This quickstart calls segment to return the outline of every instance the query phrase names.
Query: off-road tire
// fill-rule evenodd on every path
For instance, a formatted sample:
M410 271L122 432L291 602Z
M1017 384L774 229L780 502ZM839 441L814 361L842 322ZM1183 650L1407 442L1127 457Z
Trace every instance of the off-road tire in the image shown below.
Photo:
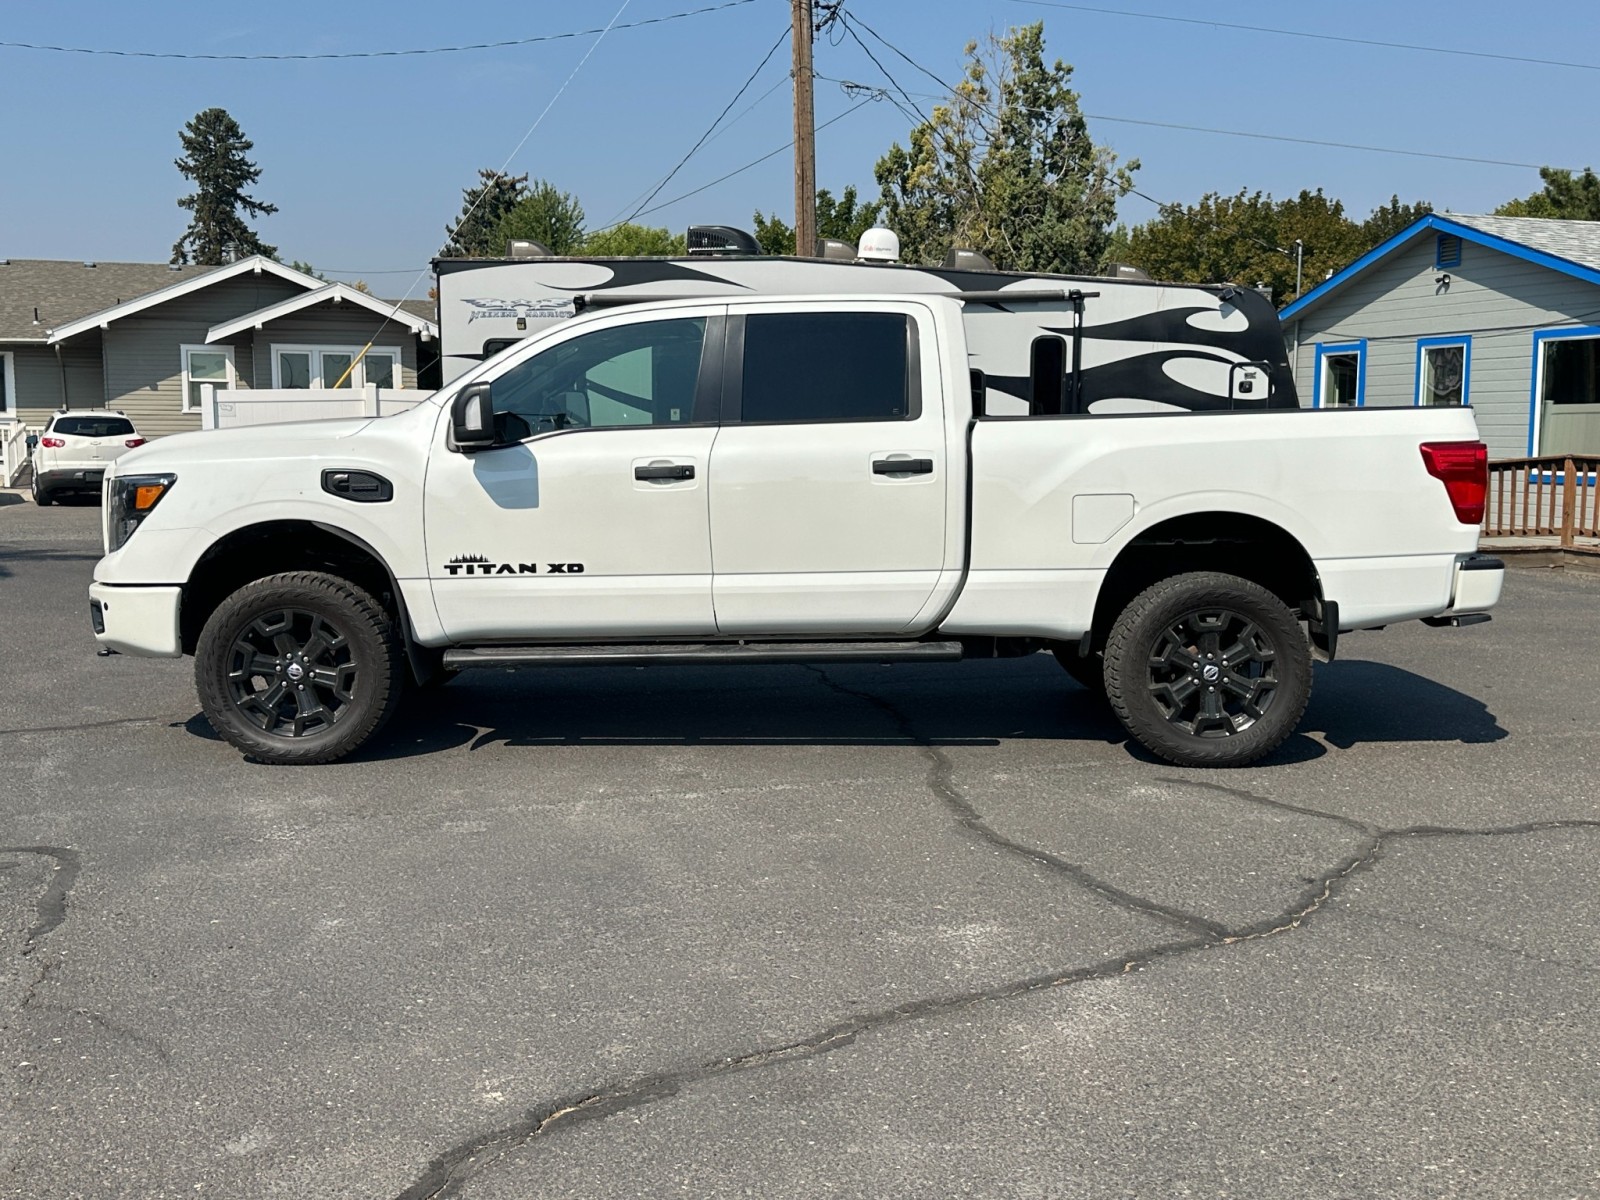
M1309 700L1312 674L1311 652L1298 619L1279 598L1253 582L1219 572L1191 572L1171 577L1149 587L1130 602L1113 624L1104 653L1107 699L1128 733L1151 753L1184 767L1238 767L1254 762L1281 745L1297 727ZM1205 673L1212 665L1219 671L1214 682ZM1192 718L1186 716L1190 697L1196 706ZM1227 652L1241 649L1226 667Z
M1103 658L1098 652L1087 655L1080 654L1076 644L1061 643L1052 647L1052 653L1056 660L1074 681L1099 699L1105 699L1106 693Z
M307 765L333 762L355 751L389 721L403 693L408 673L403 647L391 616L371 595L343 578L316 572L292 572L267 577L246 585L223 601L207 620L197 643L195 668L197 689L203 710L216 732L250 758L269 765ZM337 696L337 686L314 679L312 663L305 663L303 681L315 684L312 701L328 713L326 729L282 732L265 726L284 704L295 696L289 691L270 707L256 702L254 720L238 694L252 686L239 680L240 673L271 684L274 678L267 669L245 672L240 666L246 642L262 643L261 631L291 612L309 620L311 632L302 649L310 647L320 628L339 635L337 655L349 661L337 666L315 668L340 680L349 671L348 696ZM305 690L280 673L278 683ZM330 711L321 702L332 697L340 707Z

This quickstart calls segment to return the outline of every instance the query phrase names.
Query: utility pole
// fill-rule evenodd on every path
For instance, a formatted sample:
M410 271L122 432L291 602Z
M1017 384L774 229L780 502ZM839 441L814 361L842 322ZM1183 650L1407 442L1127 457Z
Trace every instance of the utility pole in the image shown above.
M817 237L816 225L815 136L812 53L813 43L813 23L812 0L791 0L792 16L792 70L794 87L795 211L796 254L803 257L815 256Z

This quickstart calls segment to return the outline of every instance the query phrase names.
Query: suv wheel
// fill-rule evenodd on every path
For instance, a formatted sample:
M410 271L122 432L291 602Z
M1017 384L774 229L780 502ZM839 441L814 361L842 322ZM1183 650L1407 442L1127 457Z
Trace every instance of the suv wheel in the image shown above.
M201 705L216 731L239 750L262 763L284 765L330 763L356 750L390 718L402 692L405 674L403 649L390 616L374 598L352 583L326 573L295 572L259 579L227 597L206 622L196 649L196 681Z
M38 506L48 506L53 502L49 493L41 489L37 472L35 471L32 476L30 487L31 497Z
M1277 748L1297 727L1310 697L1311 653L1297 618L1277 597L1255 583L1227 574L1199 572L1175 576L1147 588L1124 609L1112 628L1105 651L1107 695L1114 710L1129 733L1152 753L1181 766L1245 766Z

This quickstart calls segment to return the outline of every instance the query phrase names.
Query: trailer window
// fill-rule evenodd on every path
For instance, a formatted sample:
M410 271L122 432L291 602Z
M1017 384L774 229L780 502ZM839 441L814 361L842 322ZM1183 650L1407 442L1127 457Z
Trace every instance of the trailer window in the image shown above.
M915 417L914 374L907 366L914 360L911 321L906 315L879 313L789 313L748 315L745 320L740 419L745 423L842 421L897 421Z

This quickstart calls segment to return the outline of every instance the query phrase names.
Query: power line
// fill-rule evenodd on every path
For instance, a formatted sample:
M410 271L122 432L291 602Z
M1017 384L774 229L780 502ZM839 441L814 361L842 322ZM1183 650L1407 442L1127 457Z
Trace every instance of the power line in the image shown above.
M1083 113L1087 119L1184 131L1361 151L1401 156L1530 169L1536 170L1549 165L1420 151L1255 132L1223 129L1091 113Z
M659 211L707 190L763 163L791 148L794 144L792 139L755 159L703 185L635 213L632 219ZM869 96L816 127L818 133L857 111L879 97ZM619 221L594 232L602 233L623 223Z
M596 38L565 79L490 180L486 180L477 197L455 226L458 231L488 194L490 184L504 175L511 162L536 130L624 13L632 0L623 0L608 25L599 30ZM417 274L403 296L397 301L361 352L362 357L372 347L378 335L402 309L426 274L429 268L423 267ZM359 356L346 371L346 376L354 368Z
M1315 40L1413 51L1441 55L1468 57L1517 63L1594 71L1600 71L1600 64L1576 62L1436 46L1267 27L1164 14L1123 10L1051 0L1012 0L1012 2L1036 6L1140 19L1154 20Z
M1208 225L1214 230L1232 236L1239 236L1264 248L1293 258L1290 251L1283 247L1277 246L1265 240L1246 233L1227 230L1221 225L1188 210L1185 206L1174 203L1164 203L1135 188L1129 188L1129 193L1155 205L1159 212L1164 214L1170 211L1183 213Z
M1084 112L1087 119L1176 130L1404 156L1537 170L1548 165L1366 145L1353 143L1191 125ZM1219 25L1230 28L1252 29L1256 27L1153 14L1136 13L1044 0L1012 0L1019 3L1033 3L1068 9L1165 20L1204 25ZM878 41L943 88L945 95L924 98L943 99L959 95L954 88L878 34L852 14L851 23L862 27ZM1293 31L1263 30L1269 32L1346 41L1361 40L1313 34L1295 35ZM961 97L993 117L995 112L969 95ZM1451 53L1474 54L1478 52L1455 51ZM1539 62L1543 60L1524 59L1516 61ZM1549 65L1583 66L1584 64L1558 64ZM1398 43L1371 43L1386 45L1403 45ZM1419 49L1433 49L1428 47L1404 47Z
M756 0L723 0L723 2L691 10L605 27L481 43L408 49L325 53L267 54L224 54L144 51L41 44L0 40L0 48L100 56L177 60L236 61L320 61L418 56L508 48L601 34L610 29L628 29L660 24L749 4Z
M623 222L631 221L638 215L705 143L728 113L745 93L770 60L779 47L789 36L789 30L785 28L735 94L689 150L668 173L639 203L637 207Z

